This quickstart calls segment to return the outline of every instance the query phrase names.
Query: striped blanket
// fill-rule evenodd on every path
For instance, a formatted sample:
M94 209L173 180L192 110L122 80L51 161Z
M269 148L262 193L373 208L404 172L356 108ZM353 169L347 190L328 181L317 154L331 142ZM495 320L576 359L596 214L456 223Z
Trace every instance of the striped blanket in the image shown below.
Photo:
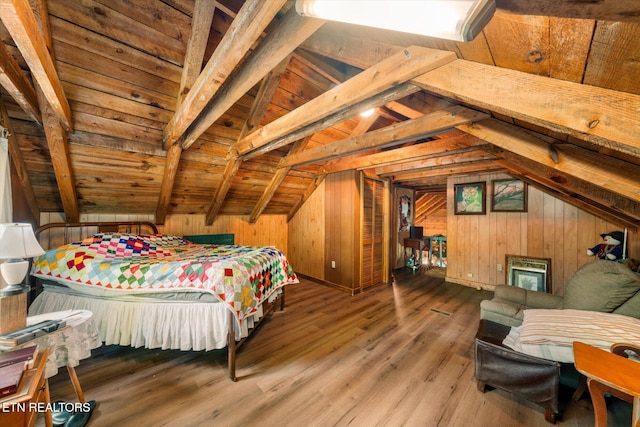
M227 304L240 322L245 318L256 313L260 304L279 288L287 284L299 282L284 253L273 247L227 246L195 244L181 237L170 235L137 235L100 233L77 242L50 250L34 260L32 275L64 284L81 284L90 287L108 289L121 293L186 292L208 292Z
M640 346L640 319L616 314L570 309L529 309L524 311L523 323L518 327L513 327L508 335L504 340L503 344L517 351L534 356L565 363L573 363L573 342L577 341L589 344L608 351L613 343L632 343Z

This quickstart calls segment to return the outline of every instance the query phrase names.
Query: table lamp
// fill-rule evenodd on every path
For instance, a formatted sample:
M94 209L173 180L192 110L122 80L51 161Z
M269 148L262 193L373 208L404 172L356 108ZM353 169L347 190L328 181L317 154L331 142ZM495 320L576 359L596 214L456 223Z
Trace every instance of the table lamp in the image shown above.
M29 268L29 262L26 258L30 258L40 255L45 252L39 244L35 236L31 225L27 223L8 223L0 225L0 273L7 285L0 289L0 335L26 326L27 308L27 301L26 296L29 288L22 285Z
M0 264L0 272L3 278L8 285L0 290L3 295L23 292L23 288L22 283L28 271L29 265L29 261L23 258L32 258L45 252L38 242L33 232L32 226L27 223L7 223L5 224L0 224L0 260L6 260Z

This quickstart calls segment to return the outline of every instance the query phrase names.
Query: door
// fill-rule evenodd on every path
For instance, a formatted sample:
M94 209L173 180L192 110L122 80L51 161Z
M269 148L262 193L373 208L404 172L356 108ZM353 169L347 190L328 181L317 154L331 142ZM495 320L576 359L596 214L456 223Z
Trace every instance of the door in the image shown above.
M362 217L361 224L362 228L361 265L361 290L385 281L387 266L385 261L387 254L385 242L385 227L384 223L385 215L385 182L375 179L369 177L363 176L361 198L362 196Z

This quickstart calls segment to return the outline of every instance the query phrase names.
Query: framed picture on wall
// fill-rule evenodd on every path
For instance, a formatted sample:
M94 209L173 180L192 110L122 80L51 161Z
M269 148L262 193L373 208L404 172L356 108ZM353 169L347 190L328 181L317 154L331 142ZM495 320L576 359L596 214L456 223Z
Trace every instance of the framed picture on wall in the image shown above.
M484 215L486 212L486 182L476 182L474 183L454 184L454 213L457 215Z
M521 180L513 179L509 179L505 180L492 180L492 194L491 211L496 212L527 212L527 184Z

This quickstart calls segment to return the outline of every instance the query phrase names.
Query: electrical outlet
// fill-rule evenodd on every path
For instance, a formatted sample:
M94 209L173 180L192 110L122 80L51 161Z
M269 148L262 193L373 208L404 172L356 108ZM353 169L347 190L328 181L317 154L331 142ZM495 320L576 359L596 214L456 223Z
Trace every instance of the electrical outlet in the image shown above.
M467 276L469 278L473 278L473 274L472 273L468 273Z
M331 263L331 268L334 269L336 268L336 262L332 260Z
M502 272L503 270L503 266L501 264L497 264L497 270L498 272Z

